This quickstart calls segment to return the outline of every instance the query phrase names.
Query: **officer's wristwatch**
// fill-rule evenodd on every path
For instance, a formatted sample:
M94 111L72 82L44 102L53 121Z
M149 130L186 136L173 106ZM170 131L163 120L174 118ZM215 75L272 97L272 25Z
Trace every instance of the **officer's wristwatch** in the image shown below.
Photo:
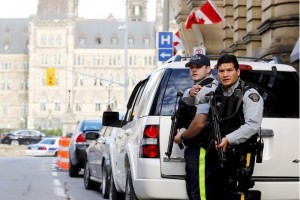
M182 142L184 142L185 138L186 139L184 135L184 131L183 133L181 133L180 137Z

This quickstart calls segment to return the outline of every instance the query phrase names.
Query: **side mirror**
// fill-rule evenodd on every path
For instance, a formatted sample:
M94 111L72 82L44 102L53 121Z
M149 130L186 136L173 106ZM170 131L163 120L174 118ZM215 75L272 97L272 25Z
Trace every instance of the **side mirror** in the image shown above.
M102 122L103 126L118 126L116 125L120 124L119 116L119 112L114 112L107 111L103 112Z
M85 139L90 140L94 140L100 137L98 136L101 135L97 132L94 132L90 131L91 132L86 132L85 135Z

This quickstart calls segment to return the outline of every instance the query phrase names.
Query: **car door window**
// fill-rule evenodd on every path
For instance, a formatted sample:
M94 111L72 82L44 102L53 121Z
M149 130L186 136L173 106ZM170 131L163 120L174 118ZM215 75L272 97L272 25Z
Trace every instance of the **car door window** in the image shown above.
M283 117L284 118L299 118L299 76L294 72L286 72L278 71L276 75L269 71L241 71L241 79L253 87L256 88L264 100L264 117L273 118Z
M180 91L184 92L186 89L191 88L194 83L193 82L189 74L189 70L187 69L173 69L167 82L166 86L162 86L162 88L164 87L166 88L159 91L159 92L163 94L163 97L161 111L161 115L172 115L174 108L176 100L177 92Z
M155 93L155 92L161 81L163 76L164 76L165 70L161 69L163 70L158 70L152 73L151 77L149 80L141 98L140 103L141 107L138 114L139 117L146 116L147 116L150 108L149 106L151 101L155 104L155 101L157 100L153 100Z
M148 79L146 79L137 84L133 91L128 104L129 106L127 110L127 112L125 116L123 125L125 125L125 123L132 121L132 120L136 115L137 110L137 106L140 100L142 94L144 90L145 86L147 83Z

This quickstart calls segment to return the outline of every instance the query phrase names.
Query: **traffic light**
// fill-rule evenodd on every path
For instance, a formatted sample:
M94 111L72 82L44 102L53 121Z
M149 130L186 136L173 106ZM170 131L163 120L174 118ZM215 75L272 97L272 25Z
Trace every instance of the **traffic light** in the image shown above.
M47 68L46 71L46 85L49 86L55 86L56 84L56 75L55 68Z

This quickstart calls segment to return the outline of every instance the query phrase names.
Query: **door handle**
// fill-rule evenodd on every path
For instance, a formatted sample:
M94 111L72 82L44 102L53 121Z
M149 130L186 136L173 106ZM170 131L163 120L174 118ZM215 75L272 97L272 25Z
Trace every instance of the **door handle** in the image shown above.
M261 136L264 137L273 137L274 135L274 131L272 129L268 129L262 128L261 131Z

